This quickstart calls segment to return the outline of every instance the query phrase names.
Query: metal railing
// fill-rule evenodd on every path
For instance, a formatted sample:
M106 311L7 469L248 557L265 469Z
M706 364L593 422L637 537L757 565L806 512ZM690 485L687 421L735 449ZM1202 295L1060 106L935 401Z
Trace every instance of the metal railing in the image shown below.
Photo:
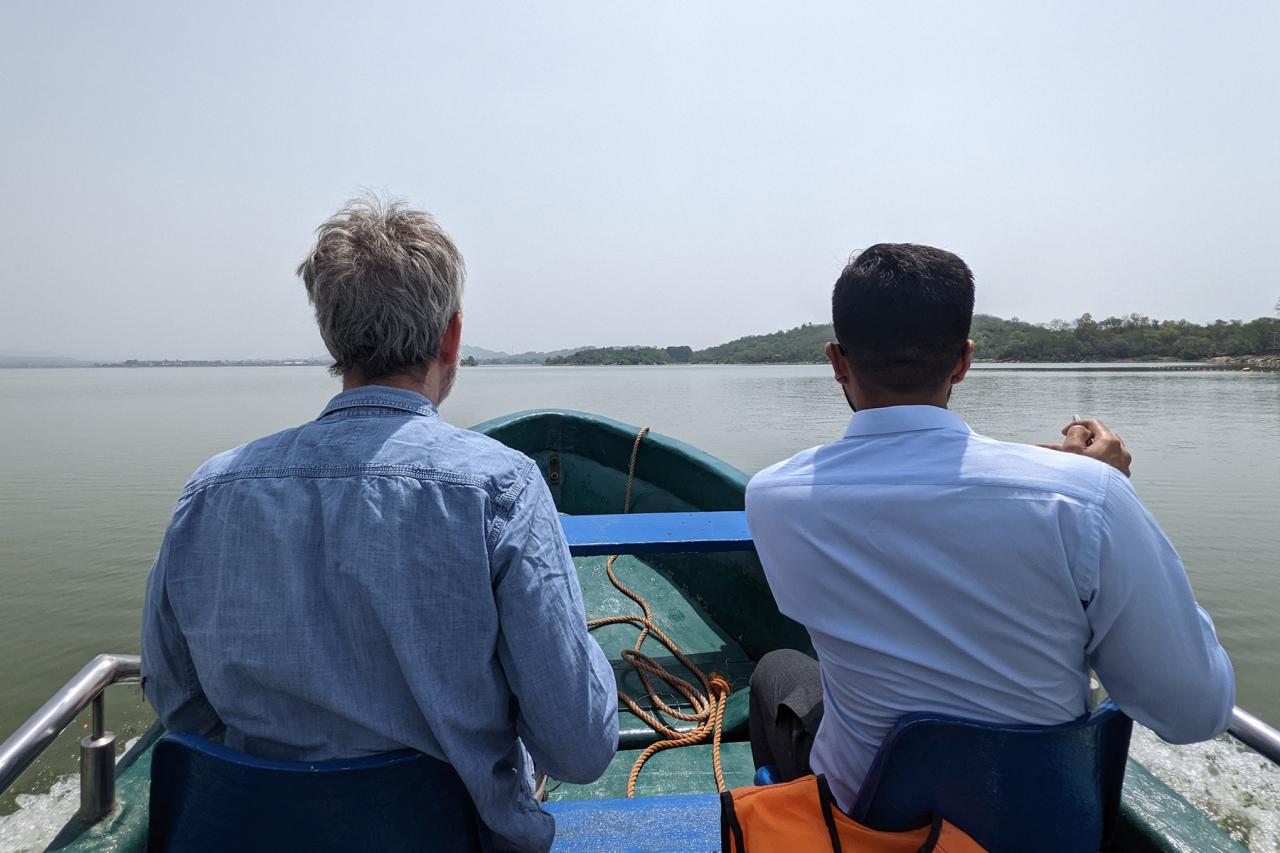
M0 745L0 794L5 791L85 708L92 705L91 733L80 741L80 818L92 823L111 810L114 804L115 768L115 735L105 728L105 688L115 683L137 681L140 677L140 660L139 656L102 654L96 657L68 682L11 736Z
M5 791L85 708L92 705L91 733L80 741L80 819L92 823L110 811L114 804L115 762L115 734L105 730L105 688L115 683L136 682L140 677L140 659L137 655L98 655L0 746L0 794ZM1228 731L1233 737L1275 763L1280 765L1280 731L1240 708L1235 706Z
M1232 720L1227 732L1238 740L1267 758L1273 763L1280 765L1280 731L1237 706L1233 710Z

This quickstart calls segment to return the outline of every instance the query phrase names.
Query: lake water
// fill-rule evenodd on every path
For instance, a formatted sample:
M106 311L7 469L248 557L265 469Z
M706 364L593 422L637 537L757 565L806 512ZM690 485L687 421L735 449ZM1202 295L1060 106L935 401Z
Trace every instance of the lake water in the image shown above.
M177 495L191 471L210 454L314 417L339 386L322 368L274 368L0 370L0 737L6 736L98 651L136 653L144 583ZM1100 417L1124 437L1134 453L1133 484L1180 551L1200 602L1211 613L1236 667L1239 704L1275 724L1280 718L1280 373L1083 370L1025 371L980 367L956 390L953 405L977 431L996 438L1028 442L1054 441L1073 414ZM800 449L840 436L850 414L825 368L815 366L519 367L464 368L441 413L451 422L465 426L520 409L550 406L588 410L679 437L751 473ZM1251 825L1253 849L1274 849L1277 773L1220 743L1198 748L1196 761L1242 779L1240 796L1222 794L1225 781L1202 777L1188 755L1142 740L1141 755L1169 775L1185 774L1178 787L1233 820ZM74 731L0 803L0 816L15 809L15 792L44 792L61 783L63 797L23 798L28 813L51 809L54 821L75 797L58 778L75 767ZM124 737L139 735L150 721L135 686L109 691L108 724ZM13 818L0 818L0 850L21 846L24 831Z

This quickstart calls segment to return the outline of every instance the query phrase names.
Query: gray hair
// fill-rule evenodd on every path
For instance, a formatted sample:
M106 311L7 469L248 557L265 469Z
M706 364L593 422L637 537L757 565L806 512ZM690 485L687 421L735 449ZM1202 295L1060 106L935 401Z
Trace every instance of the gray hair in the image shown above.
M330 370L340 374L356 370L368 381L423 367L437 358L440 343L452 316L460 310L465 271L463 259L454 244L429 213L408 208L403 202L364 196L351 201L317 229L317 243L297 270L305 285L323 341L336 361Z

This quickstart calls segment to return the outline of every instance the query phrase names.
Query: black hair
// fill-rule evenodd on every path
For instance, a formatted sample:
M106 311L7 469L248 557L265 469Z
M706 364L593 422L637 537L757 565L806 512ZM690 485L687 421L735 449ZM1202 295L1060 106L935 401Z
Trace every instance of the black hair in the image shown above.
M933 247L911 244L876 244L850 260L835 284L832 298L833 324L836 337L859 381L894 392L929 391L942 383L952 371L968 340L973 314L975 291L972 272L959 256Z

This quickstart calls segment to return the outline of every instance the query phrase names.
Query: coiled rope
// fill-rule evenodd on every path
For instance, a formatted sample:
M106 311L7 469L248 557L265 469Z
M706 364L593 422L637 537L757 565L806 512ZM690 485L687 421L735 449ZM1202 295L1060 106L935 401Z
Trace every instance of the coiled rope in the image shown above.
M613 586L640 606L644 613L605 617L587 621L588 629L614 624L633 624L641 629L633 648L622 650L622 658L637 671L653 707L670 718L695 723L694 728L684 731L673 728L645 709L632 697L620 690L617 698L634 714L664 737L646 748L634 763L627 781L626 796L632 799L641 769L654 754L665 749L696 744L711 736L713 767L718 791L725 792L720 752L724 711L730 687L726 679L714 672L709 676L703 673L654 622L651 607L643 597L623 584L613 569L619 555L610 555L606 563L606 573ZM668 671L641 650L646 639L651 635L670 651L685 668L701 682L702 690ZM637 435L631 449L623 512L630 512L638 449L650 427L644 426ZM670 706L659 697L649 676L663 681L686 699L693 711L684 712Z

